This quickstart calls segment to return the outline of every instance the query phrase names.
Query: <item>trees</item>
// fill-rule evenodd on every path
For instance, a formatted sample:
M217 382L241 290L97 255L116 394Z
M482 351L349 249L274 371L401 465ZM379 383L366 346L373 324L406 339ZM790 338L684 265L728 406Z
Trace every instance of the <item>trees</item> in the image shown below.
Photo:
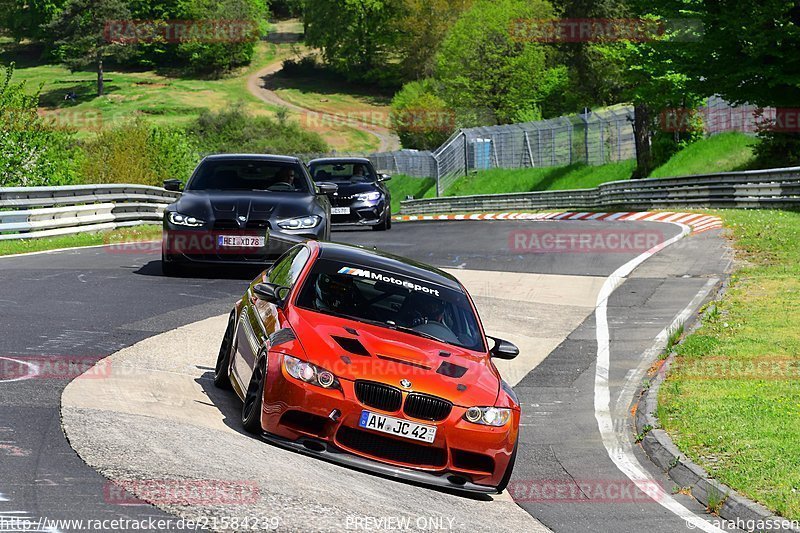
M17 41L27 38L32 39L46 38L48 34L42 30L63 8L66 0L0 0L0 27L6 28Z
M386 67L386 60L397 41L398 35L396 20L401 14L402 0L305 0L303 8L306 40L307 44L322 49L324 59L338 71L352 79L362 79L377 67Z
M397 20L399 35L398 52L402 59L402 69L405 79L412 80L433 76L435 69L435 57L440 45L461 14L472 5L473 0L403 0L403 15Z
M784 2L776 0L672 0L666 3L665 9L698 19L703 25L703 37L689 49L690 59L686 64L686 70L692 78L696 91L709 95L717 94L734 103L749 103L765 107L797 109L800 101L800 56L797 52L800 47L800 6L795 2ZM757 164L769 166L788 166L800 164L800 132L795 128L773 128L766 124L760 133L761 140L756 149Z
M436 87L437 83L433 80L428 79L408 83L393 97L391 117L392 128L398 135L403 147L425 150L433 150L445 142L455 129L455 114L437 94Z
M552 6L545 0L477 0L473 6L461 16L445 39L437 56L436 77L442 84L444 99L457 110L464 124L477 123L487 112L495 116L498 123L507 123L540 118L542 109L550 97L562 90L566 83L566 68L552 64L548 48L538 43L516 39L511 33L512 24L519 19L545 19L554 17Z
M97 94L101 97L104 93L104 60L111 57L122 59L130 52L131 46L116 40L107 31L108 22L129 20L131 15L125 0L69 0L62 12L48 25L48 29L55 38L54 44L57 56L70 68L77 69L94 64L97 68Z

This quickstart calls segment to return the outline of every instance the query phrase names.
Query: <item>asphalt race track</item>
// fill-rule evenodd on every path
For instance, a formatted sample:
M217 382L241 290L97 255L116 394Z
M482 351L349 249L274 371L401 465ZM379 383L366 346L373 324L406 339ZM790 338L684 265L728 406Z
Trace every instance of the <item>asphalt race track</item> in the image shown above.
M403 222L387 233L358 230L334 232L334 240L373 246L449 269L461 270L490 333L517 335L523 350L535 354L513 368L500 368L512 381L524 409L519 457L509 492L519 506L553 531L637 531L672 532L693 529L719 531L704 522L705 510L690 497L673 493L673 484L655 469L634 443L628 408L643 375L642 357L679 316L690 316L712 294L730 266L729 251L718 230L687 236L652 256L628 275L607 299L602 294L613 287L608 278L646 250L573 250L539 253L516 246L520 231L583 232L595 235L641 233L665 242L682 234L678 225L646 222ZM161 277L158 248L134 251L93 248L0 259L2 286L0 293L0 364L9 360L47 362L69 359L87 364L162 333L227 313L255 272L236 270L224 274L204 271L179 279ZM109 496L108 481L75 453L61 430L61 394L74 376L52 371L27 380L6 372L0 374L0 518L23 515L32 519L166 519L174 516L149 505L124 503ZM364 481L380 487L379 497L389 499L397 482L381 479ZM170 440L148 449L148 453L170 454ZM220 460L218 449L194 459L212 464ZM364 516L385 509L385 501L376 501L375 509L360 509ZM205 407L223 412L231 407L219 400ZM326 530L324 515L307 529ZM209 371L214 362L196 362L199 371ZM515 284L525 285L515 297ZM237 433L230 439L249 439ZM148 437L157 442L158 431Z

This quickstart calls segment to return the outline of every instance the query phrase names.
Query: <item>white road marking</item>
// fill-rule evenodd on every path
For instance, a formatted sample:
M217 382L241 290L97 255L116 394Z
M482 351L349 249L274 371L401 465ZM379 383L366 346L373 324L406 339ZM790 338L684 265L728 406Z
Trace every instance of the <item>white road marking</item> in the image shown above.
M690 227L681 225L681 233L624 264L607 278L598 296L595 313L596 319L597 354L595 381L595 415L604 446L611 460L641 491L660 505L680 518L691 528L698 528L709 533L724 533L722 530L693 513L668 494L638 461L633 452L629 439L621 439L615 431L611 410L609 382L610 358L610 338L607 313L608 299L634 269L658 251L680 240L691 232Z
M7 357L0 356L0 359L17 363L27 366L29 370L28 373L22 376L18 376L13 378L3 378L1 373L0 376L0 382L5 383L21 381L31 379L40 373L40 368L36 364ZM4 501L1 498L0 501Z

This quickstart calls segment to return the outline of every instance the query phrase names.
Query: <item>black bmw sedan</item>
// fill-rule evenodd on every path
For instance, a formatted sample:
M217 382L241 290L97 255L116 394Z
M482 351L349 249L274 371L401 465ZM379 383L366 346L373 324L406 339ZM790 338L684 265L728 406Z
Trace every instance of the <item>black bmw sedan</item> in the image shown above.
M162 268L165 275L175 275L188 264L263 264L275 259L301 238L329 240L330 236L330 203L327 195L336 192L336 185L328 183L314 183L302 162L294 157L267 155L213 155L205 158L195 170L177 201L166 208L163 221ZM180 180L167 180L164 185L167 190L181 190Z
M345 225L368 226L375 230L388 230L391 226L391 199L390 192L384 183L392 178L385 175L378 175L369 159L363 158L324 158L310 161L309 165L314 181L318 183L332 182L337 185L337 190L328 194L332 207L332 221L334 225Z

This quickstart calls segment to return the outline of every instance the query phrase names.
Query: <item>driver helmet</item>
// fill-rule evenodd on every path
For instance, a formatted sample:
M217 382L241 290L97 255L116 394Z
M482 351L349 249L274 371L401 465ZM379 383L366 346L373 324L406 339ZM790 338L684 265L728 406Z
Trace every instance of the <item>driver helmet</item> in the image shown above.
M353 304L354 300L354 288L352 279L346 276L329 274L320 274L315 285L315 291L318 308L332 310L341 310L345 305Z

